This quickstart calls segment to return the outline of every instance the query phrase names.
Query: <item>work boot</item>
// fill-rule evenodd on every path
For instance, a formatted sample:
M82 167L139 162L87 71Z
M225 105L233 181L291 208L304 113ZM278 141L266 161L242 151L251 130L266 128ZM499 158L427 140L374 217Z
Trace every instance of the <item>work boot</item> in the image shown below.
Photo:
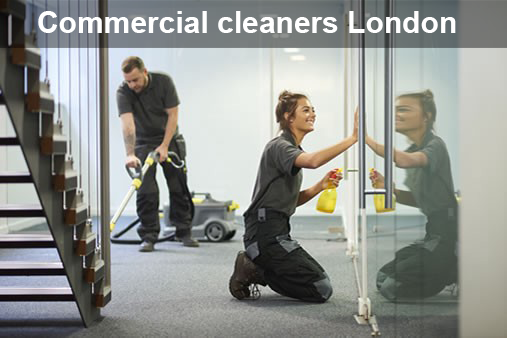
M245 251L239 251L237 255L232 276L230 277L229 288L231 295L240 300L251 297L249 286L252 284L259 284L265 286L266 284L263 275L262 270L253 263L247 256Z
M185 247L199 247L200 245L198 241L194 239L189 235L184 237L180 239L179 239Z
M154 251L154 243L147 241L143 241L140 246L139 249L140 252L150 252Z
M175 239L181 242L182 242L183 246L190 247L200 247L199 242L192 238L191 231L192 230L186 229L177 229L175 233Z

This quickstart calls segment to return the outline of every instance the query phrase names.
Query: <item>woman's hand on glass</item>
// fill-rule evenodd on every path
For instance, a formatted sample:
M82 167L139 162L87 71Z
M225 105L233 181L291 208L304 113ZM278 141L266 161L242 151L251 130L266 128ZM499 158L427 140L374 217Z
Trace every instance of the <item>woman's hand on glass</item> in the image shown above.
M354 127L352 135L353 138L356 142L358 139L358 134L359 116L359 110L358 106L357 106L354 113Z

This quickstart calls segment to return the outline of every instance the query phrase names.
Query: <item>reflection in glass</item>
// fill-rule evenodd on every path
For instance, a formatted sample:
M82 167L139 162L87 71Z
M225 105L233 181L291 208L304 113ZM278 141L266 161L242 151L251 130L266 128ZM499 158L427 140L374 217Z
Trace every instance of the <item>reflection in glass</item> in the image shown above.
M394 189L397 203L419 208L427 219L424 239L416 242L397 251L394 259L381 267L377 274L376 285L381 294L390 301L401 301L427 298L435 295L457 280L457 261L456 252L457 230L457 204L455 196L449 155L444 141L434 133L433 128L437 112L433 94L430 90L421 92L404 94L397 97L395 108L395 126L397 132L407 137L412 144L404 151L394 150L394 161L396 166L406 170L405 184L409 190ZM381 173L375 170L370 173L372 184L377 188L384 188L384 179ZM366 143L378 155L384 157L384 147L368 136Z

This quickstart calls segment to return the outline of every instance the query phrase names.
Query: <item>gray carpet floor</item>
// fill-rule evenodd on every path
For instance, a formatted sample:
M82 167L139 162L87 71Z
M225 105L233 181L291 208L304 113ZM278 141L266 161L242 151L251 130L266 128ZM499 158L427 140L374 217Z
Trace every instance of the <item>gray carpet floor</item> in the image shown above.
M330 300L323 304L309 304L279 296L268 288L261 287L261 299L254 301L238 301L228 294L228 283L236 253L242 248L242 227L232 240L220 243L201 242L201 248L187 248L176 242L159 243L153 253L139 253L135 245L112 245L112 301L102 311L102 319L89 328L83 328L76 305L72 303L0 303L0 336L20 336L131 337L369 337L370 327L358 325L353 316L357 311L357 294L353 265L345 253L346 243L336 240L338 235L328 233L328 226L336 225L333 219L324 217L318 218L300 217L292 222L294 238L321 263L331 277L334 293ZM392 219L371 217L369 226L378 225L377 231L369 233L369 281L370 299L383 337L458 337L458 299L447 290L423 302L407 304L391 304L374 290L374 277L377 270L394 256L394 251L423 236L424 232L420 218L407 218L393 224ZM64 277L1 277L0 287L15 286L68 286ZM56 251L48 249L32 250L0 250L0 260L23 260L56 261ZM135 232L125 236L135 237Z

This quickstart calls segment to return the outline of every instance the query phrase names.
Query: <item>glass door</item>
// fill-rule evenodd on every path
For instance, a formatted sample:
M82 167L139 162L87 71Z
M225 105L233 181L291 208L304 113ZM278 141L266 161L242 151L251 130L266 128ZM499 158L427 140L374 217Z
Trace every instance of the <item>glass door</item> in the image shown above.
M417 48L395 48L396 40L392 49L392 69L388 66L389 55L384 35L366 36L364 55L364 81L360 81L356 92L364 94L364 135L365 139L364 166L359 166L358 176L365 175L365 191L383 189L387 186L385 155L390 150L386 146L386 134L392 124L393 164L392 174L393 190L393 210L386 209L384 194L365 195L366 232L361 232L362 208L358 208L360 262L366 258L366 270L359 268L360 276L367 275L366 281L361 284L362 291L367 290L366 305L370 305L371 313L361 313L361 307L365 305L359 300L359 314L364 316L376 315L382 333L395 335L398 322L408 320L416 322L420 335L431 334L437 324L450 329L457 328L458 313L457 256L457 210L459 201L458 134L457 49L433 48L434 44L428 36L420 40ZM365 1L365 16L389 16L385 1ZM403 17L407 7L405 2L395 2L393 8L396 16ZM409 10L431 10L420 2L412 2ZM388 99L392 99L392 115L386 114ZM359 79L361 62L358 49L358 75ZM366 247L366 255L361 249Z

